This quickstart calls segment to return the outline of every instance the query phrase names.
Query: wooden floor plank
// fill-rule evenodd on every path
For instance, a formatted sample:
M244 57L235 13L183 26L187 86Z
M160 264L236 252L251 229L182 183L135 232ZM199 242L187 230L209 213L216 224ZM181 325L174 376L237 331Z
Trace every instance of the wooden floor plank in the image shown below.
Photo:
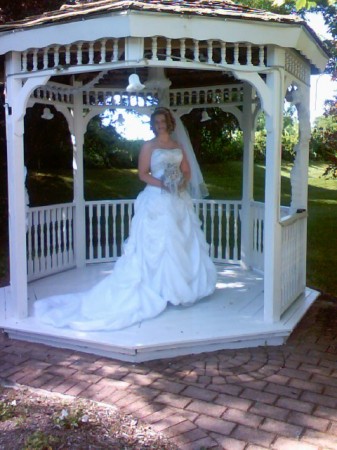
M260 273L244 270L239 265L217 265L218 275L217 288L213 295L199 301L190 307L175 306L169 305L163 313L155 318L118 331L80 332L65 328L59 329L39 323L31 316L22 320L14 320L9 317L0 319L0 324L12 337L45 343L59 347L66 347L130 361L138 361L227 348L247 347L267 344L278 345L284 341L317 296L317 292L307 289L305 294L282 317L277 323L265 323L263 319L263 278ZM94 264L81 269L75 269L32 282L28 286L30 312L35 300L51 295L87 290L111 272L112 264Z

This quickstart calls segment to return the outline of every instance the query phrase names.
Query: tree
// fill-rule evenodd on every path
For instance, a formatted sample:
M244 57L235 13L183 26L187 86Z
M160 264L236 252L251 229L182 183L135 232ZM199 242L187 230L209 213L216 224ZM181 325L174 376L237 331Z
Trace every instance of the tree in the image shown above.
M332 39L324 40L324 43L331 56L330 60L325 71L326 73L330 73L334 79L337 79L337 4L336 0L240 0L235 3L243 4L253 8L260 8L281 14L287 14L296 13L304 18L308 12L321 13Z
M0 0L0 23L9 22L16 20L20 20L26 17L41 14L47 11L55 10L59 9L61 5L66 2L62 0L20 0L22 1L15 0L11 1L7 0Z
M324 149L325 158L324 159L330 161L324 173L324 176L337 178L337 96L332 100L326 101L325 106L325 111L324 115L316 121L315 126L316 132L319 136ZM313 138L316 137L314 133Z

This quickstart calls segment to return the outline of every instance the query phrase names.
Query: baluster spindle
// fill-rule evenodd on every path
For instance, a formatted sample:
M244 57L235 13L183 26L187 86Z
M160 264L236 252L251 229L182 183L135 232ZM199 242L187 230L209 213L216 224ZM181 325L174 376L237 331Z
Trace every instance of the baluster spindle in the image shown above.
M252 46L251 44L247 44L247 59L246 64L248 65L252 65Z
M259 249L259 253L262 254L263 252L263 225L262 210L260 210L259 213L260 213L259 222L259 227L258 231L259 233L258 237Z
M38 49L34 49L33 54L33 71L39 70L38 69Z
M53 255L52 243L53 241L53 235L54 231L51 226L53 218L51 210L49 209L41 211L40 220L40 243L41 247L40 262L40 268L42 272L50 270L50 268L54 266L52 259Z
M226 244L225 257L228 261L230 258L230 216L230 206L231 205L227 204L225 206L226 225Z
M66 48L65 61L67 65L71 63L71 45L69 44L65 46L67 47Z
M63 266L69 263L68 244L68 208L66 207L62 207L62 216L63 220L62 233L62 264Z
M114 39L113 42L113 50L112 57L111 61L115 62L118 61L118 39Z
M101 42L101 48L100 55L101 55L99 63L102 64L106 62L106 45L107 39L103 39L99 42Z
M26 214L27 226L26 236L27 246L27 251L28 269L28 273L34 273L33 254L32 236L33 228L33 222L32 220L33 214L32 212L28 210Z
M103 204L104 212L104 258L108 258L109 256L109 205L107 202L104 206Z
M234 204L233 208L234 222L234 241L233 254L233 258L234 260L238 260L238 248L237 244L238 240L238 223L239 213L238 204Z
M93 260L93 206L94 205L90 204L88 206L88 217L89 233L88 237L89 255L89 261L92 260Z
M152 36L152 59L153 61L157 61L158 59L157 53L158 49L157 38L155 35L153 38Z
M77 65L82 65L82 46L83 42L81 41L77 43L77 52L76 57L77 61Z
M102 238L101 234L102 218L102 205L97 205L96 211L97 213L97 255L97 259L101 259L102 257Z
M60 230L61 239L60 244L60 249L62 262L62 266L64 266L67 262L68 264L67 245L67 208L65 207L61 207L60 211L61 215Z
M215 206L213 202L210 205L210 221L211 235L210 250L210 254L213 259L215 254L214 243L214 229L215 225L214 221L215 215Z
M126 215L125 213L127 208L127 204L123 203L121 205L121 227L120 225L121 233L121 246L125 239L125 225Z
M239 64L239 45L240 44L236 43L234 45L234 63L235 65Z
M52 223L54 227L53 235L54 239L54 254L56 263L56 267L60 267L62 264L62 256L61 239L62 217L62 209L58 208L55 211L56 215Z
M34 264L35 272L39 273L41 268L40 263L40 256L39 239L40 221L40 217L41 211L36 211L34 215L35 218L34 223Z
M28 70L27 65L27 50L22 53L21 67L21 71L26 72Z
M88 64L93 64L94 62L94 43L92 40L89 44L88 59Z
M259 47L259 66L263 66L265 65L264 60L265 60L264 55L264 47L265 46L261 45Z
M48 67L48 55L49 47L45 47L43 53L43 69L47 69Z
M206 236L207 236L208 227L207 216L207 206L206 202L203 202L202 205L202 217L203 229Z
M113 248L113 257L115 260L118 256L117 247L117 223L116 225L117 217L117 205L114 203L112 206L112 226L113 230L112 232L113 244L112 242Z
M172 54L171 56L172 50L171 39L167 38L166 41L166 59L167 61L171 61L172 59Z
M194 46L194 60L195 62L199 62L200 55L199 52L199 41L195 39L193 40Z
M73 232L72 234L74 219L73 221L74 213L74 208L73 206L69 206L68 209L68 215L69 219L68 223L69 247L69 258L70 262L73 262L74 260L74 251L73 236Z
M60 46L55 46L54 49L54 67L55 67L59 65L59 52Z
M221 41L221 64L225 65L226 63L227 65L226 54L226 42Z
M223 220L223 206L224 205L220 204L218 206L218 241L217 258L219 259L223 259L224 257L222 247Z
M208 40L207 43L207 60L208 64L212 64L213 62L213 40Z
M186 61L186 42L184 38L182 39L180 39L180 57L182 61Z

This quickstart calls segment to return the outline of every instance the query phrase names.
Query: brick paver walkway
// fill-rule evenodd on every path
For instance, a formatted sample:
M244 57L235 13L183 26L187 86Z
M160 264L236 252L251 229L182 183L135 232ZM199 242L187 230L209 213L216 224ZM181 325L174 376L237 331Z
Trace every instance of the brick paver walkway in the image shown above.
M104 402L116 405L125 413L129 413L171 438L181 450L220 449L238 450L275 449L308 450L337 449L337 301L323 296L317 300L288 341L285 346L221 351L137 364L125 363L91 355L8 339L0 337L0 378L23 385Z

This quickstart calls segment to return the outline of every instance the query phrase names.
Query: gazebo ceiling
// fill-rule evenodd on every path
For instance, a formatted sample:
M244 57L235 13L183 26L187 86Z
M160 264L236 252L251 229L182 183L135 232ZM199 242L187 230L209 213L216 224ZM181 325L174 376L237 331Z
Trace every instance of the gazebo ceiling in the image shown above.
M165 75L171 82L171 88L176 89L187 87L191 88L196 87L201 87L228 84L236 84L241 83L228 72L219 72L203 70L194 70L170 68L165 68ZM108 86L122 88L127 86L129 76L136 71L127 67L122 69L116 69L106 72L95 86L103 87ZM74 80L80 81L85 85L89 83L97 76L97 72L89 72L76 75ZM50 81L60 83L71 86L73 82L73 76L62 76L52 77ZM149 70L146 66L141 68L137 68L137 73L139 76L142 83L146 82L149 76Z

